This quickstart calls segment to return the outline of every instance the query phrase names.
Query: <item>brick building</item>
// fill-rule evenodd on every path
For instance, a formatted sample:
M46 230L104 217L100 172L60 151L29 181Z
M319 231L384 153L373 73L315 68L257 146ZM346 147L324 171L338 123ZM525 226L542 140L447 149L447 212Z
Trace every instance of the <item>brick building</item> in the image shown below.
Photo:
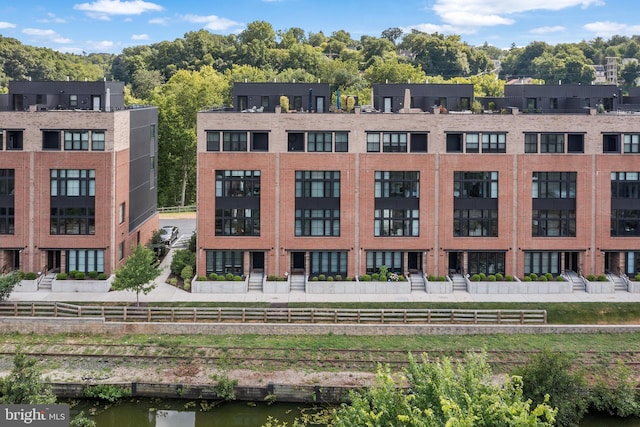
M218 273L283 275L287 274L359 276L385 265L392 271L443 275L452 272L489 274L499 272L520 277L530 273L635 274L640 268L640 114L618 111L621 100L617 91L588 86L531 86L522 99L526 106L535 98L536 107L524 111L508 99L501 101L504 113L474 114L459 107L473 103L472 92L463 85L448 97L438 85L375 85L372 112L357 108L353 113L284 113L267 104L260 115L236 111L198 113L198 275ZM260 98L261 91L276 93L273 84L251 84L257 98L271 103L270 97ZM288 95L306 97L308 88L300 83L297 95L290 85ZM437 107L446 99L448 114ZM247 96L245 87L234 91Z
M8 94L0 96L0 271L19 269L26 272L59 271L79 271L112 274L137 243L146 244L158 226L157 203L157 108L125 109L124 104L124 84L117 82L25 82L10 82Z

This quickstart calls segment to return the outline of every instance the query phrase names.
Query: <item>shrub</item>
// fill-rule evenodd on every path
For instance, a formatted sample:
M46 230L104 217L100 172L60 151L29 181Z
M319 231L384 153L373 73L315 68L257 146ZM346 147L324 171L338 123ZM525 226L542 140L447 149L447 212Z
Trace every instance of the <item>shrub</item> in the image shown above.
M313 276L311 279L311 281L316 282L319 280L317 276Z
M180 276L183 280L185 284L190 282L193 276L193 269L190 265L186 265L182 270Z
M511 275L506 275L504 279L505 281L509 281L510 282L514 280L513 276Z
M491 282L495 282L496 280L496 276L494 275L489 275L487 278L488 281Z
M99 384L95 385L87 386L84 390L84 396L90 398L107 401L112 403L124 398L131 396L131 389L117 385L111 384Z
M640 281L640 273L639 273L635 275L635 279L636 281Z
M25 274L24 275L24 279L29 280L35 280L37 276L38 275L34 272L29 272Z
M531 282L532 280L533 279L529 276L525 276L523 279L524 282Z
M473 274L471 277L471 281L477 282L481 281L481 276L478 274Z
M283 95L281 96L280 97L280 105L282 109L283 112L287 112L289 109L289 100L287 96Z
M193 271L195 271L196 265L196 258L195 253L190 251L186 249L176 250L173 256L170 268L171 273L176 276L180 276L182 271L186 265L190 265Z
M326 280L330 282L333 282L334 280L335 279L331 276L328 276Z
M495 279L498 281L503 281L504 279L503 275L500 273L496 273L495 275Z
M353 278L349 276L347 276L345 280L348 281L353 281Z
M441 275L442 276L439 276L437 277L437 281L441 281L442 282L446 281L446 277Z
M374 273L372 274L371 275L371 280L374 281L378 281L380 277L379 273Z
M552 273L546 273L545 275L547 280L550 281L554 280L553 279L553 277Z
M427 280L430 281L435 281L435 276L431 274L430 273L427 277Z
M479 274L480 278L483 282L486 278L486 274L482 272L480 273Z
M200 276L198 276L197 280L200 281L206 281L207 279L207 277L202 275Z
M563 281L565 280L563 276L559 275L557 277L556 275L555 281Z
M84 280L85 278L85 273L83 272L76 272L74 276L75 279L78 280Z
M343 277L339 274L338 273L335 277L335 280L338 281L342 281L343 279Z
M378 276L378 280L381 281L387 281L387 275L383 274L381 274Z
M225 280L228 281L233 281L234 279L234 275L231 273L227 273L225 276Z
M363 281L368 282L372 280L372 277L370 275L366 274L361 277L362 282Z
M107 280L108 276L106 273L99 273L97 279L100 280Z
M233 279L233 281L243 281L243 280L242 276L238 275L235 275Z
M318 274L318 278L320 281L324 281L326 280L326 276L324 274L320 274L319 276Z
M61 272L56 275L56 279L59 280L66 280L68 276L67 277L67 273Z
M546 275L542 275L537 279L542 282L547 282L548 280L547 281L547 277Z
M189 282L185 282L183 288L186 291L190 291L191 287L191 284Z
M214 272L212 272L209 276L209 280L214 281L216 281L218 279L218 275Z
M278 277L274 275L268 275L267 277L267 281L277 281Z
M89 278L94 279L96 279L98 275L99 274L95 271L90 271L88 274Z
M401 282L407 281L407 278L403 275L398 275L398 281L403 281Z
M601 282L605 282L607 281L607 277L604 275L600 275L597 277L597 281Z
M171 277L173 278L168 279L168 282L169 284L174 286L177 285L177 278L175 277Z
M595 275L591 274L590 274L586 276L586 279L589 281L595 281L596 277Z

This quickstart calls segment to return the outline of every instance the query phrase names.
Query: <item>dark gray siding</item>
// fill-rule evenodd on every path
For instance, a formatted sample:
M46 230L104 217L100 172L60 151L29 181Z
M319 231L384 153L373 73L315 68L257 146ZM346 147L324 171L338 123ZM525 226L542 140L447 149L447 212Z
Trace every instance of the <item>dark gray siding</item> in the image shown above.
M156 107L148 108L134 109L130 111L131 117L130 144L129 215L130 220L129 227L130 232L134 230L157 212L157 155L158 151L157 132L158 111Z

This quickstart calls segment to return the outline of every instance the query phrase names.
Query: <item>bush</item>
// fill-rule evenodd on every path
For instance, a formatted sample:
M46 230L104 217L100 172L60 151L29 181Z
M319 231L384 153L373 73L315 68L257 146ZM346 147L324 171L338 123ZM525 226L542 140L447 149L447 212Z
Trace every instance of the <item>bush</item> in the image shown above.
M334 278L332 276L328 276L327 279L327 281L332 282L334 281Z
M378 280L380 281L384 281L383 282L387 281L387 275L383 274L381 274L378 276Z
M474 282L478 282L481 281L481 278L479 274L473 274L470 279L470 280Z
M108 276L106 273L99 273L97 277L98 280L107 280Z
M491 282L495 282L496 280L496 276L494 275L489 275L487 278L488 281Z
M183 280L185 284L190 282L193 276L193 269L190 265L186 265L182 270L180 276Z
M479 274L480 278L483 282L486 278L486 274L482 272L480 273Z
M495 279L498 281L503 281L504 279L503 275L500 273L496 273L495 275Z
M640 273L639 273L635 275L635 279L636 281L640 281Z
M313 276L311 279L312 282L317 282L319 280L317 276Z
M78 280L84 280L85 278L85 273L83 272L76 272L74 276L75 279Z
M218 280L218 275L214 272L212 272L209 276L209 280L214 281Z
M437 281L443 282L446 281L446 277L441 275L442 276L438 276L437 279Z
M372 277L370 275L366 274L362 276L361 275L361 280L367 282L371 281L372 279Z
M547 282L548 280L547 281L547 276L545 275L543 275L539 277L538 280L539 281L543 282Z
M343 279L343 277L339 274L338 273L335 277L335 280L338 281L342 281Z
M227 273L225 276L225 280L228 281L233 281L234 279L234 275L231 273Z
M525 276L523 279L524 282L531 282L532 280L533 279L529 276Z
M202 275L200 276L198 276L197 280L200 281L206 281L207 279L207 277Z
M123 398L131 396L131 389L117 385L111 384L98 384L96 385L87 386L84 390L84 397L107 401L113 403Z
M538 275L535 273L530 273L529 276L532 281L537 281L538 279Z
M407 281L407 278L403 275L398 275L398 281L403 281L401 282Z
M505 281L509 281L510 282L514 280L513 276L511 275L506 275L504 279Z
M596 275L590 274L586 276L586 279L589 281L595 281L596 277L594 276Z
M323 274L319 274L318 276L318 280L323 281L327 280L326 279L326 276Z
M555 281L563 281L565 280L563 276L559 275L557 277L556 275Z
M99 274L95 271L90 271L88 274L89 278L94 279L96 279L98 275Z
M170 270L172 274L176 276L180 276L185 266L190 265L193 271L195 271L196 265L196 258L195 253L190 251L186 249L176 250L171 263Z
M168 281L169 284L175 286L177 285L177 278L173 277L171 278L169 278Z
M345 280L348 281L353 281L353 278L349 276L347 276Z
M24 275L24 279L29 280L35 280L37 278L37 274L34 272L29 272L25 274Z
M553 280L553 276L552 273L546 273L545 276L547 280L547 281L551 281Z
M372 274L371 275L371 280L374 281L378 281L380 277L379 273L374 273Z
M607 281L607 277L604 275L600 275L597 277L597 281L601 282L605 282Z
M277 281L278 279L278 277L274 275L268 275L267 277L267 281Z
M233 277L233 281L243 281L243 280L242 276L236 275Z

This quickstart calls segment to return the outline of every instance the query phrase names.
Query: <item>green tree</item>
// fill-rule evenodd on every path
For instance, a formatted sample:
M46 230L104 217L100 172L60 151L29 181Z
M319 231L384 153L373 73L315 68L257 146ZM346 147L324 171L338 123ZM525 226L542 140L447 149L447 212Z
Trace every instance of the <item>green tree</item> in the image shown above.
M96 422L85 416L84 411L81 411L80 413L76 415L72 421L71 419L70 426L71 427L94 427L96 426Z
M395 45L397 40L401 37L403 33L402 29L401 29L397 27L391 27L393 28L388 28L383 31L382 30L381 36L386 39L390 41Z
M396 58L385 60L377 58L371 66L365 70L364 77L370 84L381 83L405 83L409 82L414 83L420 83L426 81L426 75L422 70L420 66L415 67L411 64L398 62Z
M12 292L14 288L22 279L22 275L17 272L13 272L5 275L0 275L0 301L4 301L9 297Z
M343 405L335 412L334 427L369 426L458 426L463 427L492 426L553 426L556 412L544 401L532 408L531 402L523 399L521 378L517 377L509 378L503 385L494 385L491 380L491 371L484 355L467 354L463 361L454 363L448 358L430 362L425 354L419 362L410 357L404 380L393 376L388 367L378 369L375 386L366 390L351 393L351 405ZM401 385L406 380L408 387L406 391Z
M637 81L640 76L640 65L638 62L630 61L623 67L620 73L620 76L624 81L622 85L623 89L628 93L628 91L631 87L635 87Z
M139 293L146 295L156 287L156 284L152 281L159 276L161 271L155 264L155 259L153 251L142 246L138 245L130 256L126 260L123 266L115 272L115 279L112 286L113 290L127 290L136 292L136 304L139 305Z
M0 404L48 404L55 403L56 397L53 393L50 386L43 382L40 369L36 366L37 360L24 354L19 352L14 357L14 365L8 376L0 379Z
M558 426L577 426L581 418L586 414L588 407L588 398L584 376L580 371L571 370L575 364L575 358L572 354L551 352L547 349L536 355L524 366L516 370L516 374L522 376L524 384L523 391L524 398L530 399L536 404L543 403L548 398L550 404L558 409L556 422Z

